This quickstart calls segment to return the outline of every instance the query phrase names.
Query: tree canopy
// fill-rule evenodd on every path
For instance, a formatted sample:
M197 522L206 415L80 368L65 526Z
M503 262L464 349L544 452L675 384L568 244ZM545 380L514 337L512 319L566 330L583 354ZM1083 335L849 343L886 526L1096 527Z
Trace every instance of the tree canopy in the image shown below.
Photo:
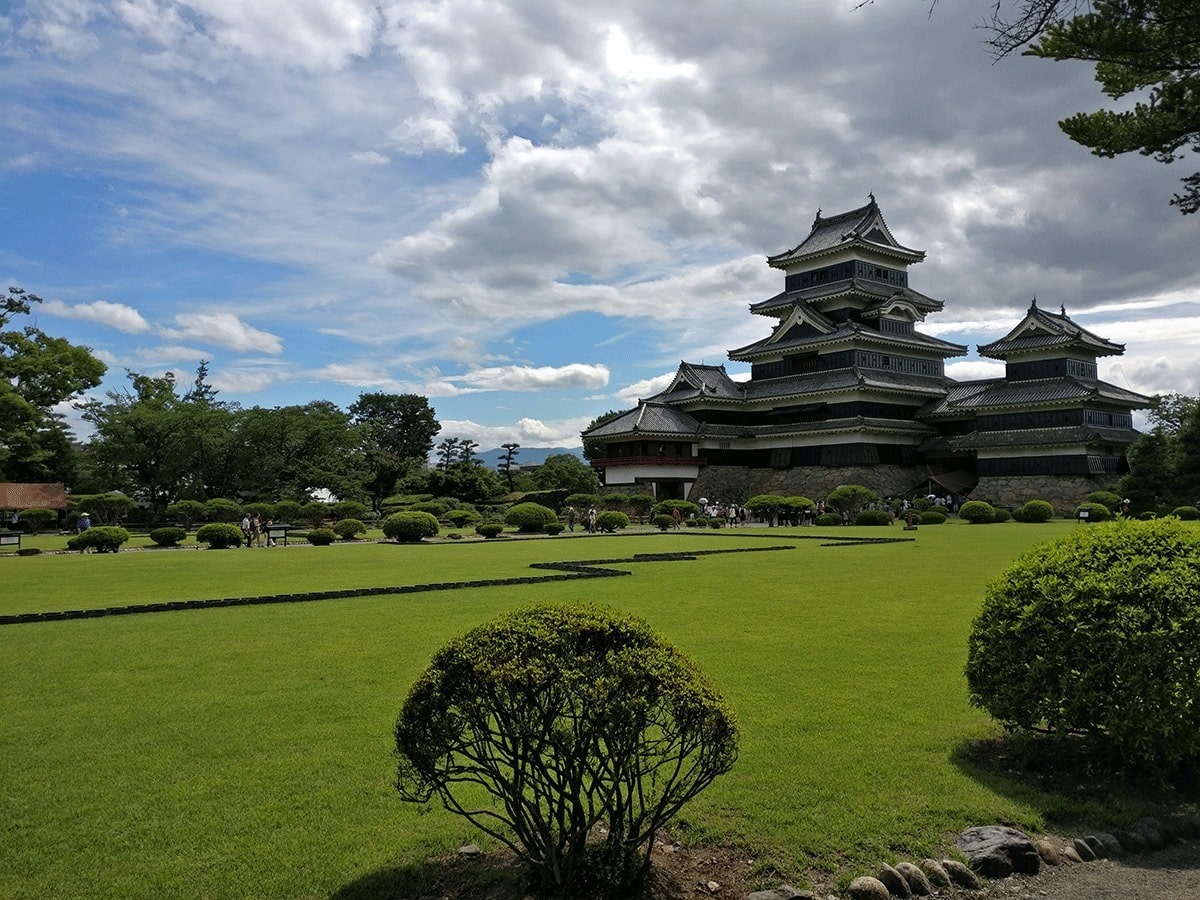
M1138 99L1118 110L1104 109L1089 113L1078 113L1058 123L1068 137L1106 158L1136 151L1166 164L1182 159L1184 151L1200 152L1200 6L1193 0L992 0L990 45L999 58L1024 48L1023 54L1060 61L1077 60L1095 63L1095 77L1105 94L1115 101L1132 96ZM1182 178L1183 190L1170 201L1185 215L1200 210L1200 171Z
M0 419L5 425L0 431L0 480L31 481L70 480L70 435L54 407L75 398L82 392L99 384L106 370L104 363L94 357L88 348L49 335L30 323L19 330L3 330L16 318L32 315L34 305L42 302L41 298L16 287L10 287L7 293L0 294Z

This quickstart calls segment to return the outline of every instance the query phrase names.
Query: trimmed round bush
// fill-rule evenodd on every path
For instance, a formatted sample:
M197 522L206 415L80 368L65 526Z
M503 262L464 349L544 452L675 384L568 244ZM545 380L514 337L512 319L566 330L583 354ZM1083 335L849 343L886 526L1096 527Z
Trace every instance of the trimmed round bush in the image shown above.
M230 523L222 522L214 522L201 526L196 533L196 542L208 545L209 549L225 549L241 546L243 535L239 527Z
M1074 514L1076 518L1080 518L1080 513L1086 510L1088 514L1086 519L1090 522L1104 522L1109 520L1113 517L1111 512L1105 505L1098 503L1089 503L1085 502L1076 508Z
M497 538L503 531L503 525L499 523L481 523L475 527L476 533L488 539Z
M700 511L698 505L689 501L679 500L664 500L657 504L655 508L656 514L661 514L672 515L674 509L679 509L681 514L685 518L692 518L698 516Z
M1042 523L1050 521L1054 516L1054 508L1048 501L1037 499L1031 499L1024 504L1014 512L1013 517L1016 521L1024 523Z
M1183 520L1196 520L1200 519L1200 509L1195 506L1185 506L1178 507L1173 510L1172 515L1177 518Z
M1119 495L1109 491L1094 491L1085 496L1084 501L1088 503L1098 503L1105 506L1111 512L1115 512L1120 506L1122 499Z
M301 504L295 501L287 500L283 500L275 504L273 518L279 523L290 523L296 521L300 518Z
M855 517L855 525L860 526L885 526L890 524L892 520L891 516L887 511L881 510L864 510Z
M930 509L920 514L917 520L920 525L939 525L945 523L948 517L945 513Z
M366 526L360 519L347 517L341 519L334 524L331 529L337 537L343 540L348 541L354 540L360 534L365 534L367 530Z
M842 523L842 517L836 513L831 513L827 512L817 516L813 523L817 526L823 527L840 526Z
M422 512L428 513L437 517L443 516L448 511L448 504L439 500L419 501L409 506L409 511Z
M338 535L333 529L327 528L318 528L310 531L306 534L306 540L311 544L318 546L326 546L332 544L338 539Z
M241 506L233 500L225 498L214 498L204 503L204 516L211 523L235 523L242 518Z
M596 526L599 531L606 533L611 533L629 526L630 522L628 517L625 513L614 510L607 510L598 514L596 520Z
M1161 769L1200 756L1200 532L1173 519L1162 519L1151 522L1120 521L1081 529L1028 551L987 587L983 607L970 633L966 673L972 703L986 710L1011 732L1043 728L1062 734L1085 734L1127 763Z
M436 537L439 532L439 524L437 518L430 513L410 510L393 514L385 519L382 525L382 529L385 536L399 542L418 542L427 537Z
M504 524L516 527L519 533L543 533L544 526L558 522L557 514L551 509L533 502L522 502L511 507L504 515Z
M1007 522L1013 520L1013 514L1008 509L1001 507L994 507L994 521L998 523Z
M661 531L665 531L672 530L675 525L675 521L672 515L655 515L652 520L652 524Z
M330 510L333 517L338 520L347 519L356 519L361 521L367 519L371 514L370 508L361 502L352 500L344 500L331 505Z
M703 516L694 516L684 520L684 525L690 528L707 527L708 523L708 518Z
M152 530L149 534L150 540L160 547L175 547L186 538L187 532L184 528L171 526L167 526Z
M1138 515L1138 519L1141 521L1151 521L1157 519L1157 514L1153 511L1145 511Z
M972 524L992 523L995 519L995 511L991 504L984 501L975 500L964 503L959 510L959 518Z
M555 522L544 525L544 533L551 536L561 533L566 528L561 522Z
M100 553L116 553L121 545L129 541L130 535L126 529L116 526L94 526L88 530L69 539L68 544L68 549L83 551L90 549Z
M719 692L692 661L662 639L642 621L593 606L552 605L523 609L479 626L441 649L406 698L394 731L398 762L396 786L403 800L424 803L434 800L500 840L530 869L535 893L557 896L640 897L655 836L686 802L731 768L737 757L737 722ZM479 804L479 787L495 801Z

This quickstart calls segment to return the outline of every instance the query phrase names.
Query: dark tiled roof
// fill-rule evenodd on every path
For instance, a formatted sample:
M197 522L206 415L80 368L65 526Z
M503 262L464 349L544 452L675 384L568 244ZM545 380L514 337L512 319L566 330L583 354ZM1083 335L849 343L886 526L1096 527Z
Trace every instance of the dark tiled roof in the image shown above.
M703 437L756 437L776 435L872 431L878 432L907 433L919 438L927 437L933 429L921 423L904 420L857 416L813 422L747 426L710 424L701 426Z
M1118 355L1124 353L1124 345L1112 342L1098 336L1074 322L1064 310L1058 314L1037 308L1035 301L1019 324L1002 339L978 347L979 355L987 357L1001 359L1027 351L1055 348L1076 348L1095 355Z
M698 432L699 424L697 420L687 413L662 404L642 401L637 408L590 431L583 434L585 438L613 437L630 434L662 436L675 435L694 435Z
M1075 401L1087 399L1101 399L1132 408L1148 405L1150 399L1106 382L1068 377L1015 381L996 379L964 383L952 388L947 397L935 406L922 410L922 416L951 415L958 412L979 411L1025 405Z
M736 360L747 359L758 354L808 348L817 348L831 344L861 339L875 343L896 346L898 351L906 349L933 351L942 356L955 356L967 354L967 346L947 342L916 331L911 335L884 333L857 323L839 323L829 334L811 335L794 339L784 339L771 343L769 337L750 345L728 351L729 358Z
M744 386L746 400L766 400L786 396L816 394L865 387L928 395L939 395L945 391L945 380L935 376L925 376L886 372L882 370L865 370L845 368L821 372L807 373L779 378L747 382Z
M1132 429L1099 428L1087 426L1067 426L1063 427L990 431L977 431L952 440L952 444L960 450L989 448L1032 447L1078 444L1113 443L1131 443L1139 434Z
M794 259L834 249L838 247L857 242L867 243L916 260L924 257L924 253L902 246L892 237L872 195L871 201L865 206L830 217L822 217L818 211L808 236L798 245L790 250L768 257L768 264L782 268Z
M751 304L750 311L756 314L770 314L799 302L810 303L848 293L864 295L877 301L877 305L894 300L907 301L923 312L940 311L945 306L942 302L907 287L898 287L867 279L851 278L787 292L783 292L759 303Z

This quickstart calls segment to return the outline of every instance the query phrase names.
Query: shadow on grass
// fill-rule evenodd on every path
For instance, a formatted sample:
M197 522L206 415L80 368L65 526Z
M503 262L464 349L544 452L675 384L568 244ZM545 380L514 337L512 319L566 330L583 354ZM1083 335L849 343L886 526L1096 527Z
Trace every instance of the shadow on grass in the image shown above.
M1195 765L1185 766L1166 776L1157 776L1146 771L1124 768L1084 737L1040 734L1008 735L964 742L951 754L951 762L966 775L995 792L1036 808L1051 827L1106 828L1130 823L1143 816L1167 817L1194 811L1200 785Z
M439 900L469 897L481 900L517 900L528 896L528 882L525 872L514 861L495 854L474 856L452 856L409 865L376 870L330 893L331 900Z

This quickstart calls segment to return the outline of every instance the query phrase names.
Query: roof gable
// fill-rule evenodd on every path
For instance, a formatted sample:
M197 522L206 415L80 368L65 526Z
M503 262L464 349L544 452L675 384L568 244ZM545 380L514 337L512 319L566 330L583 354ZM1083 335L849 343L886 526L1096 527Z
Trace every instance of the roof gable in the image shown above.
M1091 332L1074 322L1067 314L1063 305L1060 313L1053 313L1039 308L1035 298L1025 316L1008 334L996 341L978 346L979 355L992 358L1006 359L1010 356L1050 349L1075 350L1094 356L1124 354L1124 345L1109 341Z
M924 260L924 252L901 245L892 235L872 194L868 205L830 217L822 217L819 209L809 234L800 244L790 250L768 257L767 263L774 268L788 268L805 259L856 245L881 251L910 263Z

